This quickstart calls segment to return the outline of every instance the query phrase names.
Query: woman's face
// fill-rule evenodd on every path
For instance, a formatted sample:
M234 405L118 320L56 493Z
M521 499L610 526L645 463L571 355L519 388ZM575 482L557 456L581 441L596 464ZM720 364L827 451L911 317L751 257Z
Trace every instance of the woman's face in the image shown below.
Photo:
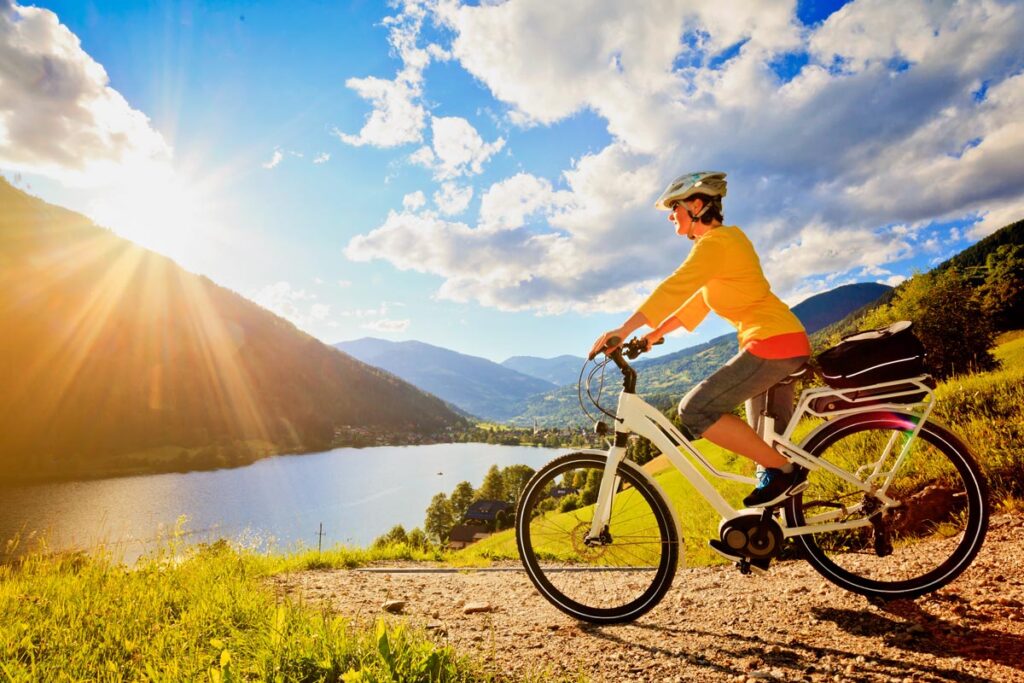
M687 205L682 202L678 202L669 214L668 219L676 225L676 235L685 236L690 239L694 239L696 235L695 231L697 226L691 218L687 210ZM694 211L699 210L700 207L691 205L689 210ZM693 205L700 204L700 199L691 200Z

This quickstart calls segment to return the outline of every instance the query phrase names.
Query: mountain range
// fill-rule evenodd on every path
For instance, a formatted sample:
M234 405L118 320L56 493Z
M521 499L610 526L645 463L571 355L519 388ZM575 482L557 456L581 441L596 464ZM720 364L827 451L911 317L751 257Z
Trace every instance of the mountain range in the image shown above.
M541 358L530 356L514 356L502 361L501 365L514 370L528 375L546 380L558 386L576 382L584 360L583 356L561 355L553 358Z
M338 349L364 362L390 372L422 389L438 396L472 415L503 421L516 415L516 406L527 397L554 389L557 385L545 379L525 374L480 357L472 356L417 341L396 342L374 338L363 338L353 341L343 342L333 345Z
M461 427L465 422L447 404L404 381L323 344L272 313L201 276L189 273L167 258L134 245L76 213L43 202L0 180L0 401L0 480L89 477L124 473L216 467L247 462L266 454L326 448L336 442L375 442L381 439L406 442Z

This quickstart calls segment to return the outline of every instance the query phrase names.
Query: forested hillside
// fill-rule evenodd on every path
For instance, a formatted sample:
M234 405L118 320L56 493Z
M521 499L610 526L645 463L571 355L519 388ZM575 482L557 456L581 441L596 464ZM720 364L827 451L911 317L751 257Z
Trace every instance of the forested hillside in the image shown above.
M0 479L70 477L238 464L268 453L325 448L335 443L440 433L463 422L443 402L386 373L367 366L297 330L291 324L203 277L188 273L167 258L141 248L97 226L80 215L45 203L0 182Z
M838 342L841 336L860 330L883 326L897 320L911 320L926 349L925 365L930 373L937 377L995 369L997 362L990 352L997 334L1024 327L1024 221L1018 221L997 231L928 272L916 274L873 305L857 310L811 337L815 348L820 350Z

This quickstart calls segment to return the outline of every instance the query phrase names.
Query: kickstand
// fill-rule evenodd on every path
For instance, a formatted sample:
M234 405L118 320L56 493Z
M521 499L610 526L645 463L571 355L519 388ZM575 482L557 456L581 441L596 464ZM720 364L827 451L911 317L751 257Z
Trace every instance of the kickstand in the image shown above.
M751 574L751 565L748 559L744 558L736 562L736 565L742 575L747 575Z

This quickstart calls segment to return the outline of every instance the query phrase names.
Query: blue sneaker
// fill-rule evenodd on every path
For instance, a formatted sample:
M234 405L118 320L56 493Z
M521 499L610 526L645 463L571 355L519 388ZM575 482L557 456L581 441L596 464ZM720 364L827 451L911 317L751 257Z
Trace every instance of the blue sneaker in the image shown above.
M806 470L795 466L791 472L786 472L776 468L767 468L758 471L758 486L743 501L744 505L749 508L765 507L776 504L806 488Z

